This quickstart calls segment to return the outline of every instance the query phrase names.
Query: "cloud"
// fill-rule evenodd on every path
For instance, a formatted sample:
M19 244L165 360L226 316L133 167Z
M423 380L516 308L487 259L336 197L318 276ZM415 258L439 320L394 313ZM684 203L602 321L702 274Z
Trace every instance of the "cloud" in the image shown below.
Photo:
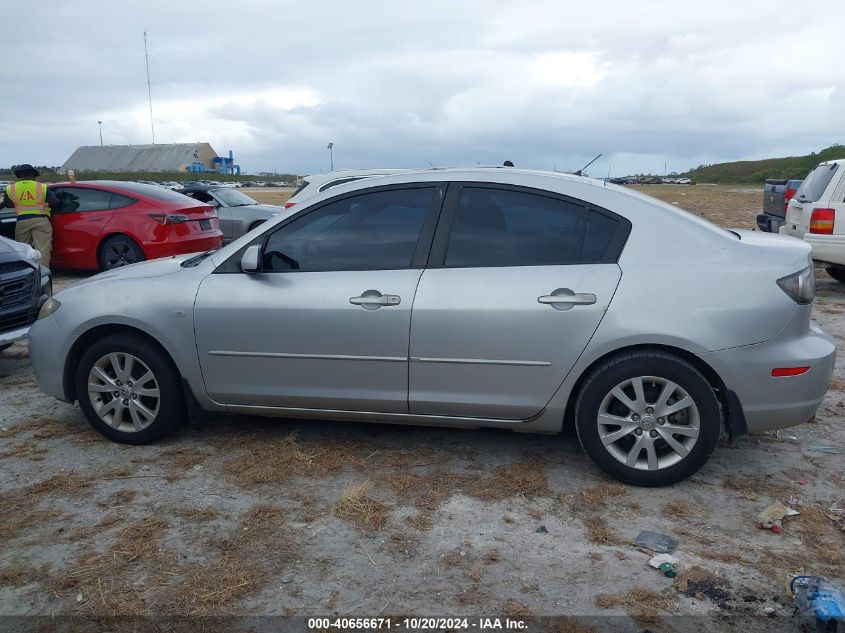
M600 151L608 156L594 168L619 173L685 169L703 162L809 152L840 140L845 68L835 62L845 51L840 33L845 5L829 3L823 10L802 9L784 1L706 4L608 1L602 3L520 2L372 2L319 4L209 1L200 7L153 0L137 4L82 0L77 3L30 9L27 20L40 25L41 37L33 38L27 29L7 29L1 44L8 62L0 68L4 116L0 117L0 163L61 163L77 145L98 143L98 119L107 143L149 143L150 130L141 32L148 30L156 142L209 140L220 153L231 149L245 170L307 173L328 168L326 142L335 142L335 164L348 167L465 164L500 164L506 157L525 167L577 169Z

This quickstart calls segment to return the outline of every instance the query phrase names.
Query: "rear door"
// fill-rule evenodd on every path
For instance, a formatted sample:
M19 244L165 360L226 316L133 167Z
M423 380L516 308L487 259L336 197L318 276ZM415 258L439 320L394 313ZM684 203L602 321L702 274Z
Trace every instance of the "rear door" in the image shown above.
M72 268L77 267L86 267L86 260L90 259L90 253L96 248L103 230L115 213L112 203L114 194L110 191L88 187L64 186L50 188L58 200L58 205L50 208L53 228L53 247L51 261L56 267ZM119 199L133 200L117 195Z
M619 216L575 200L537 190L486 184L451 184L428 266L421 278L414 304L410 342L409 409L414 414L526 420L543 410L588 343L608 307L622 274L616 262L630 230L630 223Z

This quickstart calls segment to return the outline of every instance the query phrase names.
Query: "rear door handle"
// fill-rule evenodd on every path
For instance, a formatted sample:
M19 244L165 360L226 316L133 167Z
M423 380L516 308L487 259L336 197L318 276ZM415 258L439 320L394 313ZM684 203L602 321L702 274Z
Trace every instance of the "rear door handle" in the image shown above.
M401 298L397 295L384 295L376 290L366 290L361 296L353 297L349 299L350 304L359 305L364 309L373 310L377 309L383 306L393 306L401 304Z
M596 294L586 293L574 293L570 288L558 288L548 295L538 297L538 302L542 304L549 304L555 309L563 311L568 310L579 305L591 305L596 303L597 299Z

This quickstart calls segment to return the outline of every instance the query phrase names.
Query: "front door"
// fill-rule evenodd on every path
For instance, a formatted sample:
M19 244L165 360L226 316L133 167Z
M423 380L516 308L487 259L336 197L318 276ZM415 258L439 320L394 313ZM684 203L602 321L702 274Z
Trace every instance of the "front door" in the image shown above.
M407 413L409 330L413 301L442 200L442 186L427 184L371 189L334 198L267 231L259 240L263 243L262 272L247 274L226 263L201 283L195 304L195 329L201 365L208 394L217 402L233 405Z
M415 301L411 329L409 413L499 419L528 419L543 410L581 354L603 317L622 275L616 261L631 225L625 219L582 203L531 189L468 184L450 192L434 243L429 267L421 278Z
M123 204L112 204L112 197L131 202L132 200L108 191L86 187L64 186L66 187L50 187L59 202L56 208L51 208L51 220L53 228L53 246L51 258L51 266L67 268L84 268L91 258L92 251L96 249L101 234L115 212L114 208Z

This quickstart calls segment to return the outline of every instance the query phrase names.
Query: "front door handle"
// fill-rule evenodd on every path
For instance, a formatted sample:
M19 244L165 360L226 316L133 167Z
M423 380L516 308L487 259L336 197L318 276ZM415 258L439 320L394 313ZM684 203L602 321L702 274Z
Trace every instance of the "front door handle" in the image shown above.
M558 288L548 295L538 297L538 303L551 305L554 309L563 311L568 310L578 305L591 305L596 303L597 299L596 294L586 293L574 293L570 288Z
M363 308L369 310L374 310L384 306L393 306L401 304L401 298L397 295L383 294L376 290L366 290L361 296L353 297L349 299L350 304L359 305Z

